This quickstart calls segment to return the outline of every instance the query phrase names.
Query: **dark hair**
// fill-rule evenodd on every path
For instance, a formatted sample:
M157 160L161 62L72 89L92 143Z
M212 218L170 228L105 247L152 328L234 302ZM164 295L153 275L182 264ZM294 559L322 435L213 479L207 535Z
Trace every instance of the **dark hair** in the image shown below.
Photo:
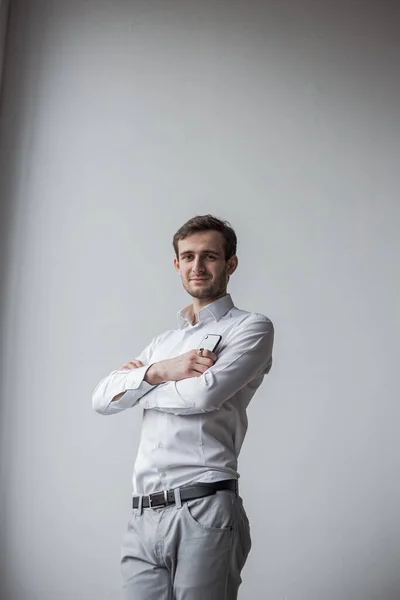
M209 214L208 215L198 216L195 217L186 222L175 234L173 240L173 245L177 258L179 258L178 246L178 242L193 234L204 231L218 231L222 233L225 241L225 257L226 261L233 257L236 253L237 243L237 238L235 232L227 221L223 221Z

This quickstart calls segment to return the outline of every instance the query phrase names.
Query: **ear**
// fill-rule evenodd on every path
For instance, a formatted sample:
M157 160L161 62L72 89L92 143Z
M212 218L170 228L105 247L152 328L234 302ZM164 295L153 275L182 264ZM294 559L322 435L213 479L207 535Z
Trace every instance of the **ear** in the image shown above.
M179 264L179 260L178 262L177 258L174 258L174 266L176 271L179 272L180 272Z
M229 276L233 274L235 271L238 265L238 258L236 255L230 258L228 262L228 268L227 273Z

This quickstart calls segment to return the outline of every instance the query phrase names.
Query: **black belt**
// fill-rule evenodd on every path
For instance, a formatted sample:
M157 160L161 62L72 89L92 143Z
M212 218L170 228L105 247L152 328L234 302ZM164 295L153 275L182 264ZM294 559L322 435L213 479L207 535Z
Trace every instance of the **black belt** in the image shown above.
M236 493L238 492L238 483L236 479L231 479L229 480L224 480L211 483L200 483L180 488L180 495L181 501L187 501L193 499L200 498L215 494L218 490L230 490ZM164 506L175 504L175 494L174 490L163 490L165 491L158 492L142 497L142 508L155 508L166 507ZM139 496L134 496L132 499L132 508L138 508L139 504Z

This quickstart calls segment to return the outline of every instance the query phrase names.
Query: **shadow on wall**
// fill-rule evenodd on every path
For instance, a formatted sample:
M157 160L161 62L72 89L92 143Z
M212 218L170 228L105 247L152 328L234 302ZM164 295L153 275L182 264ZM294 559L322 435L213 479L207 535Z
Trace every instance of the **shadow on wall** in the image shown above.
M8 583L7 554L7 526L6 519L8 498L6 494L9 478L10 458L8 454L8 425L9 406L4 399L8 396L4 386L4 374L10 361L14 358L5 352L5 348L13 348L8 339L13 335L12 307L18 285L19 276L18 261L10 258L18 250L15 246L15 233L18 233L20 217L24 214L24 205L18 205L17 196L19 183L28 177L27 166L21 158L24 154L21 150L29 145L31 126L29 122L31 118L28 99L35 93L37 62L41 56L29 56L26 51L29 34L28 24L32 19L32 7L26 2L22 11L19 2L11 3L0 0L0 58L2 62L0 72L0 259L0 289L1 365L0 378L1 384L0 417L0 594L0 600L10 600L14 597L10 590L16 588ZM8 266L12 264L17 265L12 272ZM5 320L5 314L11 315L11 319Z
M5 60L7 41L9 10L9 3L0 0L0 199L0 274L1 278L0 313L0 318L3 319L3 309L5 284L5 277L7 261L7 250L9 246L9 240L8 233L10 229L7 225L9 221L11 210L11 199L9 194L7 193L9 185L9 173L8 169L10 161L9 158L11 151L10 146L11 140L7 133L7 125L4 121L3 115L5 114L4 107L5 98L4 97L4 81L6 77Z

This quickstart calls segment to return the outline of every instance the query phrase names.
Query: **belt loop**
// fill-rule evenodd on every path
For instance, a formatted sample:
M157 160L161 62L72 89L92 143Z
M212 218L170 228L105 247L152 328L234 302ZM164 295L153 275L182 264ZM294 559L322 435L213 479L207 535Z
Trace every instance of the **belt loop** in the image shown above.
M182 504L181 496L180 492L180 488L175 488L174 490L175 502L176 508L181 508Z
M143 511L143 496L141 493L138 497L138 515L141 516Z

